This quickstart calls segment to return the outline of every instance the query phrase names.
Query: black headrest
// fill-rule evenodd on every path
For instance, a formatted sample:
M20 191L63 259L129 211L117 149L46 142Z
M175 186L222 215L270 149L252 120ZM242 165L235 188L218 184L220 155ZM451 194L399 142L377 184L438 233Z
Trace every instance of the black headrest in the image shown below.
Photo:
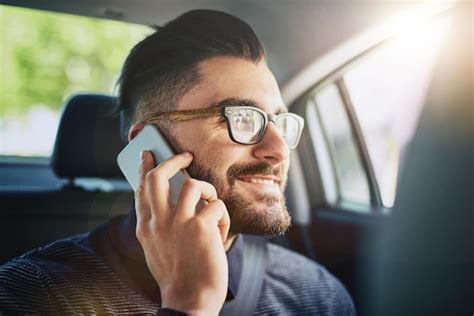
M67 102L62 115L57 134L52 160L52 167L57 176L70 178L85 177L122 177L116 162L116 156L124 146L120 136L120 127L119 116L112 114L115 107L116 98L103 95L83 94L74 96Z

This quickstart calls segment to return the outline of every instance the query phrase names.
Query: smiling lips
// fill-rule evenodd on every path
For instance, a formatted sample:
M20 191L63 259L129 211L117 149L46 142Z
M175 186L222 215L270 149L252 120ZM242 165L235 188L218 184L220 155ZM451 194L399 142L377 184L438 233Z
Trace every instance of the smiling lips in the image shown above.
M273 185L279 185L281 181L280 177L269 175L252 175L248 176L241 176L236 179L243 181L244 182L256 184Z

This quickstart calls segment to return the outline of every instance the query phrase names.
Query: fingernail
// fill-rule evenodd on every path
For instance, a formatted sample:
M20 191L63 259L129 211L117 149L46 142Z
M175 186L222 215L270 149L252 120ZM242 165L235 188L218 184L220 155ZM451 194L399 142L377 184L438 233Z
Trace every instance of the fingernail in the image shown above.
M183 155L187 158L193 157L192 156L192 154L188 152L184 152Z
M140 152L140 157L141 161L144 161L145 157L145 151L144 150Z

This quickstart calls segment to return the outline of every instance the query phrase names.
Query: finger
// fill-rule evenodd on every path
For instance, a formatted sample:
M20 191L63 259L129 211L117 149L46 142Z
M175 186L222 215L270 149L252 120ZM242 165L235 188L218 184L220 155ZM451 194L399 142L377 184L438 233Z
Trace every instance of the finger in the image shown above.
M153 158L148 151L142 151L140 154L139 181L138 186L135 192L135 207L137 218L137 220L145 220L149 219L150 215L150 209L148 203L148 196L146 188L146 176L149 171L153 169L154 165Z
M227 239L228 234L230 227L230 218L226 206L222 200L217 199L210 202L207 206L203 208L197 216L199 216L207 223L211 225L217 225L223 242Z
M170 191L169 179L182 169L188 167L192 160L192 156L189 152L181 154L175 155L169 159L161 163L147 174L146 178L147 186L147 193L149 198L151 209L151 216L157 216L161 217L164 216L168 217L171 209L170 204Z
M178 203L176 210L176 215L177 219L182 220L186 220L194 216L196 211L196 206L200 200L205 200L209 202L213 201L217 199L217 193L215 187L208 182L196 180L197 179L188 178L184 183L179 196Z

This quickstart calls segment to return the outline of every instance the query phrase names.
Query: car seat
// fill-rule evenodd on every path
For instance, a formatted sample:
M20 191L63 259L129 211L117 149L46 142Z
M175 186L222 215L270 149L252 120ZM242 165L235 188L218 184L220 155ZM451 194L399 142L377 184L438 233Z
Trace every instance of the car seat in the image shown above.
M0 200L2 207L0 214L0 239L1 243L0 264L29 250L57 239L87 231L97 226L113 216L128 212L132 204L133 194L130 187L121 174L116 162L116 156L124 145L120 137L120 124L118 116L112 114L115 107L115 97L91 94L82 94L71 97L66 104L60 121L50 167L58 178L60 186L56 188L33 189L29 188L4 191L0 192Z

